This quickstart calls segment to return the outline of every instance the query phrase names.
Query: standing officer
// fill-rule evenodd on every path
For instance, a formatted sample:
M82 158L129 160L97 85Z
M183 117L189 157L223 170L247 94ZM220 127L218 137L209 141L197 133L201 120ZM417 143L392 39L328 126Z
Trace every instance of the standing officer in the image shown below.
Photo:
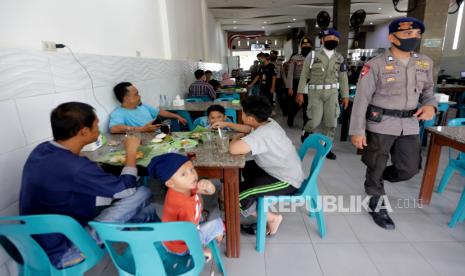
M297 104L295 100L297 93L296 88L298 87L301 74L304 64L305 59L311 51L312 47L311 42L309 37L304 36L300 43L301 53L295 55L289 60L287 78L286 83L288 99L288 116L287 123L289 127L292 127L294 123L294 118L301 106ZM304 127L307 122L308 118L306 112L306 105L304 104L309 101L305 101L302 107L303 111L303 115Z
M298 94L295 101L301 106L308 78L308 100L307 115L309 119L304 128L303 134L301 138L302 142L311 133L323 122L322 133L332 139L334 139L338 116L340 112L338 95L340 90L344 109L347 108L349 101L348 96L349 88L348 84L347 67L344 56L334 50L338 44L340 35L335 29L329 29L322 32L321 37L323 44L323 49L314 54L307 56L302 71L298 87ZM336 159L336 156L331 150L326 157L332 160Z
M389 26L389 34L388 38L392 45L390 49L365 64L359 78L356 96L354 102L349 133L354 146L363 150L362 161L367 167L365 184L365 191L371 197L369 203L370 213L376 224L385 229L394 229L395 227L385 208L378 208L384 204L383 198L385 194L383 180L394 182L404 181L409 179L419 172L421 165L421 148L419 138L419 120L430 120L435 115L437 104L433 94L433 62L429 57L413 52L420 43L422 34L425 29L424 23L416 19L407 17L394 20ZM390 155L392 165L386 166Z
M259 60L261 65L259 69L258 74L248 86L249 90L251 88L258 82L260 86L260 94L268 98L270 103L273 104L273 94L275 93L276 77L276 69L273 63L270 62L270 55L267 53L260 53L256 56Z

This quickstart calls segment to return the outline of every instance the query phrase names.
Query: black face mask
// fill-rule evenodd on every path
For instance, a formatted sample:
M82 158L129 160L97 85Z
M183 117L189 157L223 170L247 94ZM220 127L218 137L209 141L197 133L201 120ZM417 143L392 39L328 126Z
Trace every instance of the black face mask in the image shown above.
M328 50L334 50L338 45L338 41L334 40L329 40L324 42L324 47Z
M310 53L311 49L311 47L302 47L301 50L301 54L305 57Z
M398 45L392 43L395 47L402 51L407 52L411 52L415 50L418 46L421 40L422 39L416 38L401 39L395 35L394 36L399 40L400 44Z

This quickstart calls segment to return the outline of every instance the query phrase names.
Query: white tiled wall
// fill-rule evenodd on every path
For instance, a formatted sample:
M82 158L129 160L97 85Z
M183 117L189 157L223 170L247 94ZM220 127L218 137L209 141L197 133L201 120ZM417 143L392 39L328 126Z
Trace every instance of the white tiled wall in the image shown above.
M144 102L157 106L160 94L168 95L168 99L179 95L184 96L190 83L194 80L193 73L198 67L206 70L219 71L227 68L221 64L137 58L76 54L80 62L86 67L93 79L94 91L92 91L91 82L86 73L66 49L55 52L48 52L11 49L0 49L0 173L0 216L18 215L18 198L23 164L31 150L39 143L52 138L49 118L51 110L59 104L68 101L79 101L89 103L95 108L100 119L102 130L107 131L108 113L118 105L111 88L120 81L128 81L137 86ZM16 268L4 253L0 249L0 275L16 275Z

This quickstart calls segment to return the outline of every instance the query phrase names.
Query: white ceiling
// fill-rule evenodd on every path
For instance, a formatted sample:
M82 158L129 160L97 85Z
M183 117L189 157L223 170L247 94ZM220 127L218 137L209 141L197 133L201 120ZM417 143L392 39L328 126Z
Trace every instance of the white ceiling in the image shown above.
M215 17L221 24L223 29L230 32L253 31L264 31L268 34L285 34L290 28L299 27L305 27L305 19L315 19L317 15L320 11L325 10L332 16L333 6L333 0L207 0L209 9ZM364 25L370 25L370 21L374 25L382 23L405 15L395 11L391 0L353 0L351 6L351 12L361 9L365 9L367 16ZM400 0L398 9L405 10L409 0Z

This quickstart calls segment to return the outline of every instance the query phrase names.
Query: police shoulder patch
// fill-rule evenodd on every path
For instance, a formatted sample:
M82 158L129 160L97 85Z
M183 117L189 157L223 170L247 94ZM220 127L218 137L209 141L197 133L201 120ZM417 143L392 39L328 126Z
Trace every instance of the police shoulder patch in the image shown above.
M367 75L369 74L371 68L369 64L365 64L362 69L360 75L361 79L362 78Z

